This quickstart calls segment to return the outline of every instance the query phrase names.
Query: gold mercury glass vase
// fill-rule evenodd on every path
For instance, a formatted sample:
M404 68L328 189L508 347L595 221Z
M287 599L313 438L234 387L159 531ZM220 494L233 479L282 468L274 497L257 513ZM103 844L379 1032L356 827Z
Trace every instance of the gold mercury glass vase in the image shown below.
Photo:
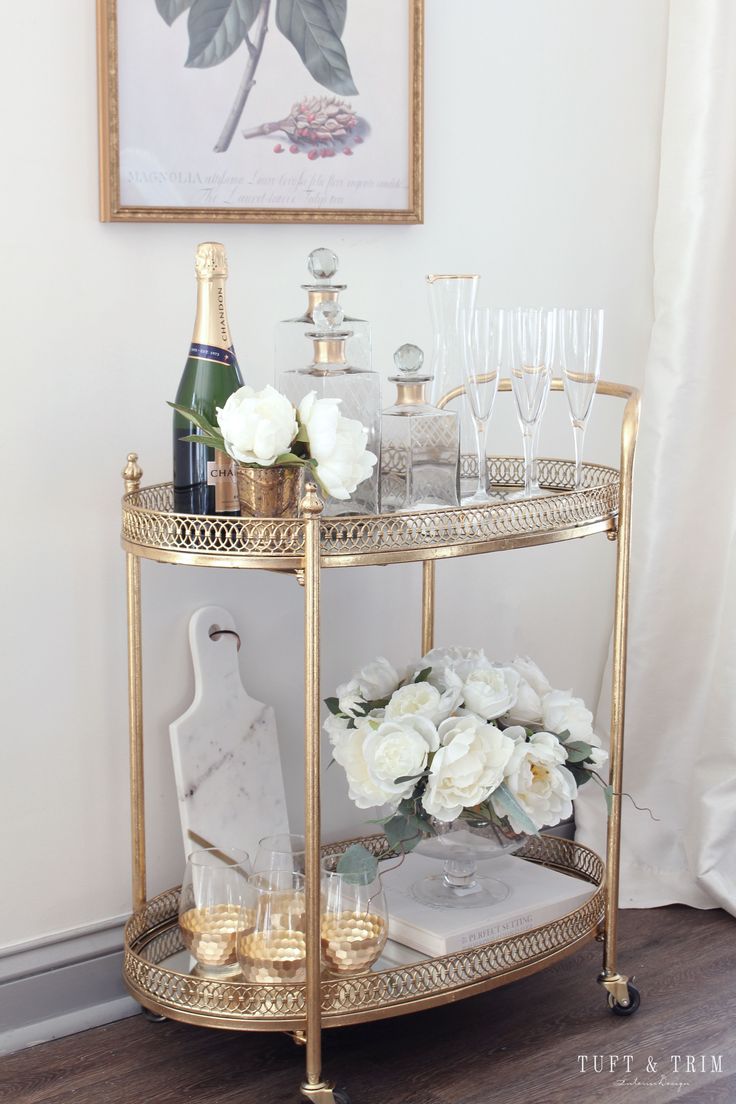
M277 465L266 467L251 465L237 464L236 471L237 487L241 516L264 518L294 517L298 515L304 482L304 467L300 465Z

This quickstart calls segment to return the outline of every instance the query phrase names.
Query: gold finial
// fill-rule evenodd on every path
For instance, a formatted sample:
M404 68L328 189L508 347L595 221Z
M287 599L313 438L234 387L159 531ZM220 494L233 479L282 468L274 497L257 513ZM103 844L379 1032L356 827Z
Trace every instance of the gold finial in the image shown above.
M309 517L317 517L322 513L324 505L317 491L316 485L312 482L307 482L305 490L305 494L301 501L300 506L302 515Z
M127 455L127 463L121 474L125 482L125 489L128 494L138 490L143 473L138 463L138 453L132 452Z
M203 278L211 278L221 276L227 276L228 272L225 248L221 243L213 242L205 242L198 245L195 257L195 270L198 277Z

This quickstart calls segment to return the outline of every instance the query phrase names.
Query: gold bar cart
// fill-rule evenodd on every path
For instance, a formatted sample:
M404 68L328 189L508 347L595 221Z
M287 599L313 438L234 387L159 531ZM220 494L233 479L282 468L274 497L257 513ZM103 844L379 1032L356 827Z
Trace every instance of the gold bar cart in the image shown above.
M123 972L126 988L150 1013L203 1026L258 1031L288 1031L306 1043L306 1076L300 1091L314 1104L344 1104L348 1096L322 1077L321 1029L405 1014L470 996L549 967L596 937L603 942L602 984L611 1010L623 1016L636 1012L640 994L616 967L629 566L633 465L639 417L639 393L631 387L600 381L598 394L624 399L619 469L586 462L581 490L572 490L573 463L562 460L539 460L539 479L545 493L537 498L405 514L325 518L314 486L308 485L299 519L264 519L191 516L174 513L172 484L141 487L142 472L133 453L124 470L122 542L127 558L127 578L133 915L126 926ZM615 592L610 764L613 793L608 824L606 862L583 845L549 835L529 838L522 857L580 877L596 887L589 900L559 920L468 950L440 957L400 956L354 978L321 976L319 856L342 851L351 841L322 846L320 831L320 582L322 569L408 562L422 563L422 653L433 647L436 562L442 559L546 544L603 533L617 544ZM307 965L306 984L263 985L201 977L190 971L177 926L179 888L148 898L146 872L142 691L141 558L165 563L280 571L296 577L305 591L305 753ZM521 459L492 457L488 460L490 480L497 486L522 485ZM390 853L384 836L362 840L379 858ZM472 474L472 459L463 457L466 474ZM552 391L562 391L562 381L552 380ZM510 382L503 380L499 390L510 391Z

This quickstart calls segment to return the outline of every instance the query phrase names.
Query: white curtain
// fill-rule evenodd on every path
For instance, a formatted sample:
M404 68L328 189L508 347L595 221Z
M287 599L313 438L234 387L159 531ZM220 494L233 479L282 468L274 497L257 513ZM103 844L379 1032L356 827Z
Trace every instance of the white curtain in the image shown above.
M659 195L654 244L655 318L644 386L643 415L636 469L624 786L640 806L649 806L656 821L624 799L621 887L621 907L649 907L678 902L702 908L723 907L736 915L736 3L732 0L671 0ZM578 838L600 849L605 829L599 789L589 783L578 802ZM599 729L608 727L610 663L598 712Z

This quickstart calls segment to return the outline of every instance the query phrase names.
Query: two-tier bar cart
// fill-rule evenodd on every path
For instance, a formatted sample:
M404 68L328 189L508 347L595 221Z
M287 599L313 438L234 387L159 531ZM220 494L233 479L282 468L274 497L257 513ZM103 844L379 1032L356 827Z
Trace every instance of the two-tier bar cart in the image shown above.
M582 489L573 490L573 464L565 460L539 460L539 478L544 494L534 498L423 512L341 518L321 518L322 505L314 487L308 485L299 518L268 519L204 517L174 514L172 484L141 487L142 473L132 453L124 472L122 540L127 559L127 575L133 912L125 931L124 980L131 994L151 1013L194 1024L218 1028L290 1032L306 1045L306 1077L300 1091L314 1104L342 1104L348 1097L322 1077L321 1029L406 1014L488 990L550 966L595 938L603 941L603 967L599 978L613 1012L628 1016L639 1006L639 993L617 968L617 924L629 561L633 465L639 415L639 393L631 387L601 381L597 393L626 400L621 429L620 469L586 463ZM413 562L422 563L421 654L433 648L436 561L545 544L597 534L617 542L615 592L610 764L612 791L605 862L587 847L546 834L528 839L523 857L589 881L596 888L588 901L559 920L465 951L434 958L416 954L384 958L371 971L345 979L323 975L320 962L320 855L341 851L347 844L320 845L320 582L322 569ZM306 983L261 985L204 977L190 971L177 926L178 887L148 899L146 881L140 559L172 564L271 570L295 576L304 589L305 614ZM489 475L494 485L519 486L524 482L519 458L489 458ZM379 857L389 852L384 836L364 840ZM553 391L563 390L561 380L552 380ZM467 475L473 462L464 458Z

